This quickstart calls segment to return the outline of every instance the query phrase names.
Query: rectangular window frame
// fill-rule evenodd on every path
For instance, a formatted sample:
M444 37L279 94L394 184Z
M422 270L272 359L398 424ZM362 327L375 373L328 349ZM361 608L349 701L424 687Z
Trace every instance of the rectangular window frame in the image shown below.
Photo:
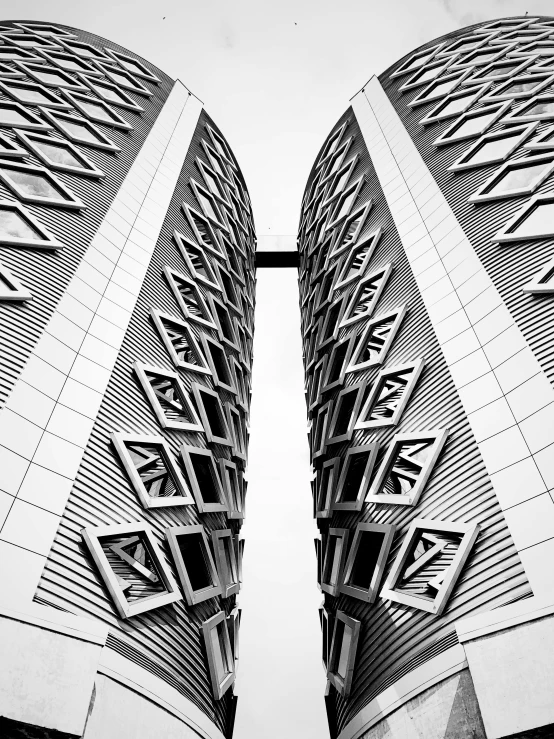
M96 95L104 102L108 105L114 105L123 109L131 111L140 115L144 112L144 108L141 106L117 84L101 79L88 77L87 74L77 73L80 79L88 90L92 91ZM118 95L121 96L121 100L113 100L103 94L103 88L109 88Z
M527 216L537 207L544 203L550 203L554 202L554 194L545 194L541 195L536 195L526 202L502 228L491 239L492 242L501 244L512 243L516 241L531 241L539 239L554 238L554 224L552 230L538 235L518 235L512 231L519 224L525 221Z
M229 427L230 428L234 444L232 450L232 456L244 462L247 460L246 447L247 446L246 433L243 427L243 421L242 416L238 409L231 402L227 402L223 404L227 415Z
M203 432L204 428L191 400L190 396L185 387L179 374L158 366L150 365L136 360L132 365L140 385L145 394L153 412L162 428L196 432ZM164 411L148 378L147 373L154 374L174 381L177 386L179 394L188 412L193 419L189 422L172 420L165 415Z
M359 281L346 308L343 312L342 317L338 324L339 329L350 326L366 318L371 318L393 271L393 263L387 263ZM370 304L366 307L365 311L357 315L350 315L356 306L361 294L362 294L367 283L374 281L380 276L378 275L382 275L381 280L372 297Z
M390 426L396 425L399 421L401 416L407 405L414 389L419 379L425 365L425 360L421 358L415 361L389 367L379 372L370 393L359 414L359 418L355 424L354 430L360 430ZM383 382L388 376L403 372L409 369L413 370L407 383L404 392L391 417L387 419L378 419L367 421L362 420L367 414L378 397Z
M177 575L183 591L187 605L192 606L204 601L222 595L222 589L214 559L212 555L204 527L199 525L190 525L172 526L165 529L165 534L177 572ZM203 542L203 552L207 570L212 581L213 585L197 590L193 590L185 561L179 545L179 539L183 536L200 534Z
M10 79L4 80L0 79L0 91L9 98L16 102L25 106L47 108L70 111L72 106L59 98L49 89L40 83L34 82L27 82L22 80ZM22 101L10 88L15 86L25 89L32 89L38 92L46 98L50 102L42 102Z
M119 153L122 149L112 142L109 138L87 119L68 114L58 111L53 112L39 107L41 112L50 122L53 126L71 141L93 148L114 153ZM63 121L68 121L73 122L88 129L91 133L100 140L95 143L77 136L63 125ZM50 130L51 126L46 127Z
M83 116L88 120L93 121L99 124L128 132L134 130L133 126L128 122L100 98L94 98L82 93L70 91L66 89L60 89L62 93ZM84 106L88 103L96 105L106 110L111 120L107 121L95 114L87 111Z
M228 512L229 508L227 499L224 492L214 455L210 450L200 447L182 444L180 448L181 457L194 498L199 512L203 514L208 513ZM203 456L208 458L208 463L210 474L219 502L205 502L199 482L191 459L191 455Z
M215 530L211 532L212 543L214 552L214 557L222 588L222 597L225 599L239 592L240 586L238 575L237 559L236 554L233 535L230 529ZM222 547L224 548L223 540L228 540L229 544L229 557L231 565L231 570L229 570L228 564L225 560Z
M348 698L351 691L356 658L357 648L361 625L360 621L349 616L343 611L337 610L335 614L335 618L329 658L329 664L327 672L327 677L329 681L343 698ZM351 630L351 638L344 678L339 675L337 671L338 664L343 644L343 639L338 644L338 630L337 625L340 621Z
M6 187L12 191L19 199L26 203L36 204L51 207L58 207L73 210L84 210L87 206L55 175L46 168L34 165L31 165L11 160L0 160L0 179ZM3 169L25 172L43 177L49 181L55 189L56 188L69 198L69 200L61 199L53 199L39 196L29 195L21 189L22 188L1 170Z
M348 549L350 531L346 528L329 528L326 539L323 561L321 585L322 591L332 596L337 596L341 588ZM337 556L338 556L338 564L335 583L331 583L329 576ZM332 537L337 540L331 552L331 546ZM338 555L336 554L337 546L339 549ZM332 553L332 561L329 560Z
M444 146L479 137L483 134L503 117L506 112L511 106L511 101L505 101L492 104L474 110L470 110L464 113L446 128L433 143L433 146L438 147ZM481 117L485 117L490 113L494 113L493 117L478 130L468 134L457 135L451 135L458 129L468 120Z
M193 382L191 388L202 423L204 432L209 443L220 444L226 446L232 446L233 444L225 413L218 393L203 385ZM222 425L227 434L224 437L215 435L212 430L207 413L204 406L203 395L208 395L214 398L218 411Z
M372 443L351 447L347 451L346 455L344 458L340 476L336 487L334 499L332 503L332 510L343 511L361 511L363 507L380 446L379 442L372 442ZM352 458L356 455L367 452L368 455L363 474L361 484L358 490L357 496L355 501L341 501L342 494L346 481Z
M395 524L358 523L355 532L344 569L344 574L340 588L340 592L363 601L372 605L377 599L382 579L384 575L388 557L393 541L396 529ZM361 588L348 583L352 573L363 532L372 532L384 535L374 571L368 589Z
M182 594L167 564L151 527L145 523L133 522L132 523L116 524L82 528L81 534L95 563L100 575L110 594L116 609L122 619L127 619L154 609L182 600ZM146 538L149 548L149 553L163 582L166 592L146 597L132 603L128 602L114 571L110 565L102 547L101 540L109 537L141 534Z
M98 77L102 77L102 73L95 68L92 63L85 59L80 57L76 57L71 53L64 50L54 50L40 49L36 51L49 62L63 71L67 73L75 73L80 70L75 70L62 65L61 60L66 60L81 66L81 72ZM39 59L33 60L38 62L43 60Z
M491 87L492 83L488 82L474 88L464 87L460 90L449 94L418 122L423 126L453 118L465 113L479 101ZM445 110L451 102L464 97L469 96L463 108L453 112L449 112Z
M189 320L211 329L217 329L210 310L197 284L184 274L168 266L164 266L163 271L165 277L177 303L184 317ZM178 288L178 282L184 283L192 292L202 315L197 316L190 311L185 301Z
M426 431L396 434L389 445L379 468L376 473L366 497L365 502L392 505L416 506L432 473L448 437L448 429L438 429ZM392 495L380 492L387 479L399 448L405 443L432 440L433 442L429 457L424 464L413 488L408 495Z
M227 518L235 520L244 520L244 505L242 483L240 471L235 463L229 459L219 458L220 476L228 503L228 509ZM236 488L233 484L233 478L236 484Z
M504 200L534 193L551 174L554 170L554 152L509 161L504 164L498 169L468 198L468 202L473 203L480 203L500 200ZM552 164L545 169L544 173L529 186L502 193L494 194L486 192L502 179L505 173L512 170L525 168L542 162L549 162Z
M168 443L162 436L133 434L122 432L112 432L110 438L114 448L133 488L143 508L148 509L165 508L179 506L185 506L194 504L195 500L174 458ZM171 477L178 493L177 495L170 497L155 498L149 495L146 489L128 450L128 444L146 445L158 447L168 473Z
M15 129L14 132L19 140L23 142L35 155L43 164L52 169L90 178L95 179L102 179L106 176L104 172L97 167L96 164L87 157L76 147L71 142L34 132L26 132L22 130ZM83 167L61 164L50 159L40 148L37 143L43 142L54 145L62 145L68 149L79 160L85 165Z
M399 550L380 595L382 599L387 600L430 613L435 616L440 615L446 606L450 595L453 590L480 530L479 524L475 524L459 522L454 523L421 518L412 521ZM395 590L397 584L401 579L406 562L416 539L421 531L431 531L461 534L463 538L433 601L429 600Z
M335 401L332 415L330 421L327 426L327 435L326 446L351 440L357 421L367 384L365 380L352 385L348 386L340 391ZM347 431L341 434L335 434L336 430L336 426L344 397L356 393Z
M160 79L146 67L142 61L130 55L104 47L104 49L107 55L115 60L121 67L135 75L152 83L158 85L160 84ZM125 61L127 61L134 65L138 66L139 70L133 69L133 72L125 66Z
M114 68L113 64L113 60L106 62L99 60L94 63L105 75L112 83L117 85L122 89L142 95L149 98L153 97L153 93L129 71L119 66ZM128 82L124 83L115 75L123 76Z
M194 334L187 322L163 311L154 308L150 308L150 316L159 335L169 355L174 366L180 369L205 375L210 375L211 371L206 358L203 353ZM199 365L187 362L181 361L170 338L169 339L164 321L175 325L184 334L188 344L199 361Z
M317 473L315 480L315 519L327 519L331 517L333 495L338 477L341 461L340 457L335 457L324 462L321 468Z
M369 321L353 349L347 366L345 372L347 374L365 370L383 363L394 341L408 310L406 303L393 310L379 315ZM394 316L394 320L386 339L375 359L359 362L356 361L365 350L367 343L372 332L375 327Z
M512 111L502 119L502 123L507 124L521 123L537 121L543 122L545 121L554 120L554 110L550 113L546 114L545 113L525 114L526 110L531 108L536 104L545 101L554 102L554 93L548 93L550 94L537 95L526 101L518 108Z
M487 134L481 137L462 153L454 163L447 170L456 172L479 168L491 165L499 162L503 162L511 156L523 143L527 139L532 135L538 126L538 122L527 124L523 124ZM501 157L490 158L472 164L471 159L475 152L477 151L489 142L508 137L520 130L520 135L515 140L510 149Z
M224 695L233 684L235 680L235 674L234 663L227 625L226 615L224 611L220 611L202 623L202 628L208 664L208 670L214 698L217 702L222 699ZM212 630L222 628L223 646L225 652L218 660L214 652L212 637ZM231 670L226 674L222 675L218 675L217 670L217 665L218 661L228 665ZM219 645L220 643L219 634L216 640Z

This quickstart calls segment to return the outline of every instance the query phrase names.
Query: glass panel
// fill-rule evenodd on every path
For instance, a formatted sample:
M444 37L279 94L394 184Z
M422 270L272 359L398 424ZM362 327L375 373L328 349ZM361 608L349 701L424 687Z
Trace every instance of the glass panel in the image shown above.
M346 672L352 637L352 629L347 625L345 625L343 635L339 658L336 672L342 679L346 679Z
M22 171L11 170L4 168L0 168L0 172L24 193L27 197L36 197L70 201L71 199L60 189L54 186L45 175L33 174Z
M368 590L377 565L378 560L385 534L380 532L365 531L360 533L360 537L352 569L347 584L366 590Z
M112 123L116 118L106 109L102 106L89 101L80 100L79 104L83 109L86 112L90 115L107 122Z
M44 153L49 160L58 164L81 168L85 168L84 164L66 147L64 145L44 142L35 141L34 143L37 148Z
M340 218L349 213L351 207L355 199L357 194L355 189L344 198L341 208L335 217L335 220Z
M88 141L92 143L98 143L102 140L97 136L86 125L74 121L70 121L66 119L59 120L59 122L68 132L76 138L83 141Z
M417 80L419 82L431 81L441 73L444 66L440 65L436 67L428 70L427 70L420 75Z
M125 99L116 91L104 86L95 85L96 89L101 96L106 99L113 102L126 103Z
M526 92L532 90L543 82L543 79L538 81L520 82L516 82L512 84L501 90L500 94L514 94L522 92Z
M470 158L464 160L464 163L470 163L475 164L504 158L508 153L521 134L517 133L512 135L493 140L487 141L476 150L473 153Z
M12 108L6 107L0 107L0 120L5 123L17 125L18 124L28 124L31 119L21 113L17 110Z
M333 435L336 436L343 435L347 433L358 394L358 390L353 390L341 396L337 417L333 431Z
M543 234L552 233L554 230L554 202L537 205L511 233L520 236L539 236Z
M144 73L144 71L139 64L132 61L133 60L119 58L119 62L125 67L131 71L139 72L140 73Z
M470 118L464 121L461 125L451 132L450 136L454 137L463 136L468 136L479 132L485 128L497 115L496 109L494 112Z
M18 51L15 49L5 47L0 49L0 58L8 60L24 60L29 58L27 53L23 51Z
M204 196L201 192L198 192L198 198L202 205L207 216L215 220L219 220L219 219L209 199Z
M439 112L439 115L450 114L457 113L462 111L466 108L473 97L475 93L471 93L449 101Z
M38 241L44 239L38 231L37 231L16 212L12 210L0 209L0 236L11 239L15 238Z
M87 69L86 66L73 59L56 57L56 60L59 65L65 69L73 71L82 71L85 69Z
M503 176L493 184L491 188L487 190L487 194L500 194L512 192L517 190L531 188L551 165L550 161L526 167L521 167L511 170L507 170Z
M438 96L449 93L458 83L459 79L458 78L440 83L439 83L424 97Z
M522 112L521 115L526 116L535 115L533 116L544 115L550 115L554 114L554 101L545 101L541 102L538 102L533 105ZM519 111L515 114L518 115Z
M33 74L39 78L42 82L60 85L67 84L67 80L63 77L58 75L54 72L45 72L33 69Z
M404 68L404 70L412 70L420 68L422 66L431 58L432 54L428 54L420 57L417 57L411 61L409 65Z
M519 64L514 64L512 65L504 65L500 67L491 70L487 72L487 76L495 77L503 75L508 73L514 70Z
M8 88L15 97L21 102L47 104L52 102L52 97L45 95L41 91L13 86L8 86Z

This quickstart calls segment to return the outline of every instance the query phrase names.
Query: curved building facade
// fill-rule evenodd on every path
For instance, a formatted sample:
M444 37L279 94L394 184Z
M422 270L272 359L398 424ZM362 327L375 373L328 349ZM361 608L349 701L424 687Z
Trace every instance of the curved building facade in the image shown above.
M240 615L236 599L240 586L250 395L254 299L254 226L248 193L237 161L222 134L194 95L145 59L105 39L72 28L25 21L1 23L0 32L0 388L0 555L3 562L0 609L3 664L0 680L1 736L116 737L188 736L219 739L232 734L236 697L233 693Z
M322 535L316 542L322 603L323 660L328 679L326 699L331 736L339 739L549 736L554 722L551 693L554 677L548 656L554 644L552 555L554 550L554 395L553 382L554 256L552 220L554 153L554 20L524 17L478 24L425 44L367 83L332 130L314 164L303 198L299 231L299 279L315 515Z

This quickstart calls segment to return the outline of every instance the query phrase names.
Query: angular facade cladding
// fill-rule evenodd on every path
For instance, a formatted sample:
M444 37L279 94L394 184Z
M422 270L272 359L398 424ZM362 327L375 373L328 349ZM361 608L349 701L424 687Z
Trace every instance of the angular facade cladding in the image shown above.
M3 472L0 487L1 619L0 734L18 736L30 726L49 736L124 737L178 736L221 737L231 735L237 698L233 694L240 614L235 598L240 586L250 390L254 299L254 227L249 198L239 167L223 136L190 91L142 58L106 40L72 28L32 22L6 23L0 29L0 328L3 351L0 360L0 459Z
M306 186L299 228L301 305L315 513L322 536L316 543L322 603L323 660L328 679L326 699L331 735L346 739L386 737L507 737L554 725L551 695L554 677L547 652L554 646L554 580L550 567L554 545L554 408L552 336L554 279L552 209L554 147L554 19L525 17L501 20L466 28L427 44L368 82L336 125L318 155Z

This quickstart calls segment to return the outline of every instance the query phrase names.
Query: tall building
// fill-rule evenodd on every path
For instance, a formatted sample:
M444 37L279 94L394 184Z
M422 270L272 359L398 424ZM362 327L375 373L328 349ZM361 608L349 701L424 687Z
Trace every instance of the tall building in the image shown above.
M232 734L236 698L233 694L240 614L235 597L240 588L246 464L253 328L255 235L249 196L237 162L221 132L192 93L143 58L103 38L71 28L34 22L5 22L0 27L0 391L0 593L0 734L4 737L94 738L187 737L221 739Z
M326 700L331 736L343 739L452 739L554 736L553 667L554 613L554 387L554 226L554 19L523 17L478 24L429 42L368 82L329 134L313 166L304 195L299 231L300 289L315 513L321 534L316 543L322 603L323 660L328 678Z

